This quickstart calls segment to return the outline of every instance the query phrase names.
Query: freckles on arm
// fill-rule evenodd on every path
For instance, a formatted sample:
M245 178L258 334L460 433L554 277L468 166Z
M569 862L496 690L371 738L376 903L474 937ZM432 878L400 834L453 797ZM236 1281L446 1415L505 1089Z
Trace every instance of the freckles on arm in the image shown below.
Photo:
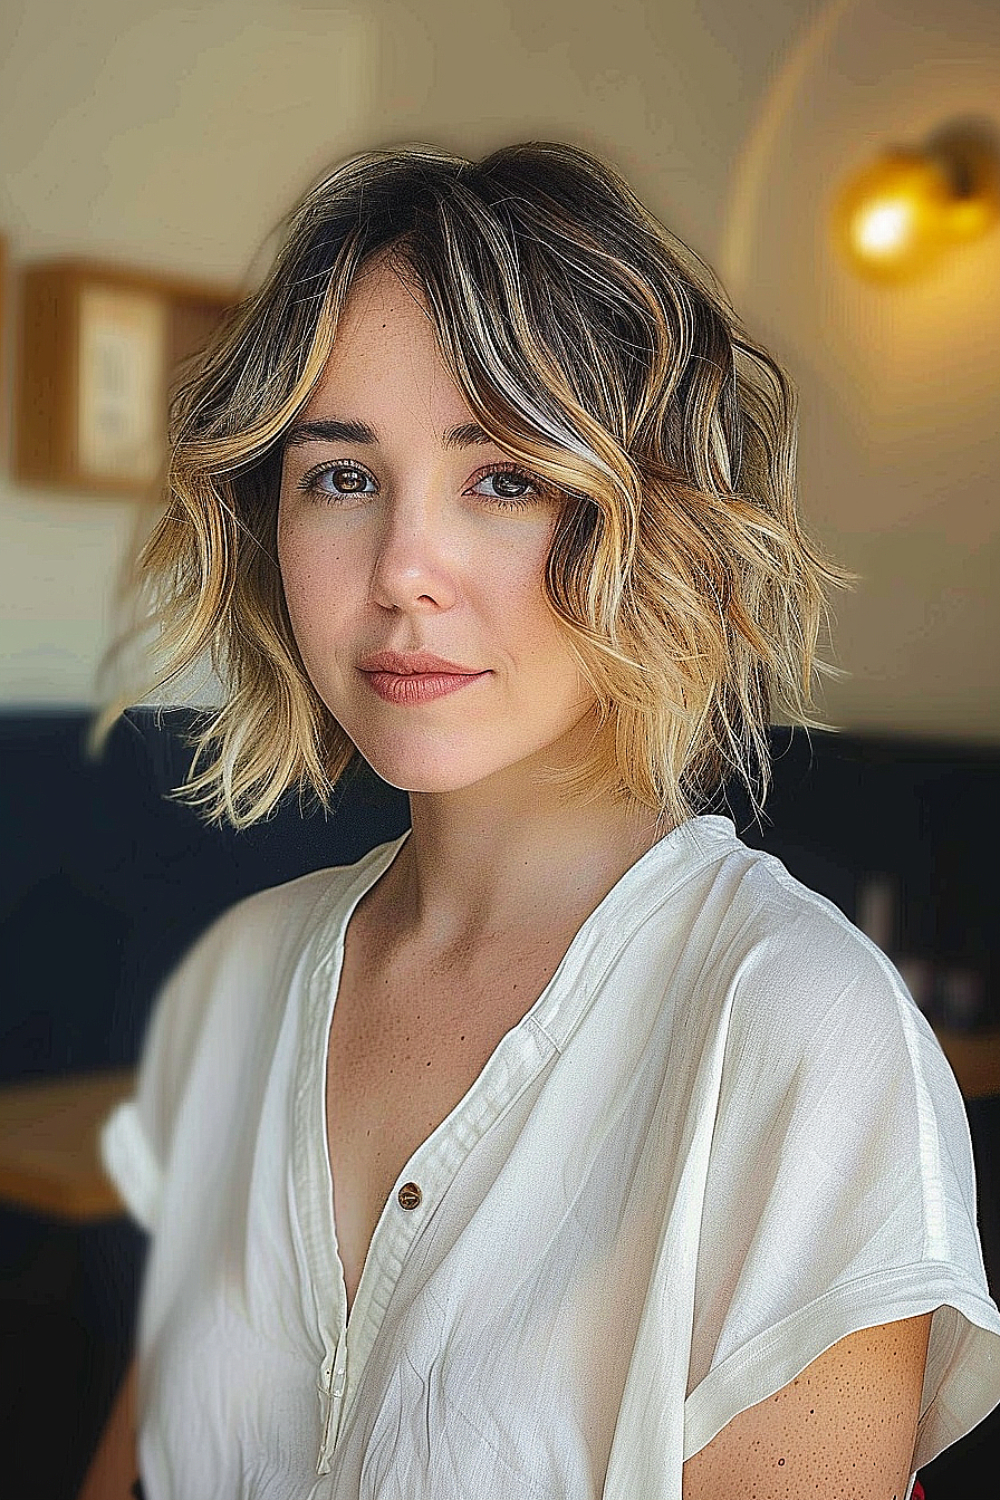
M912 1467L931 1313L855 1332L836 1343L779 1392L739 1414L683 1466L683 1500L790 1500L836 1496L838 1500L904 1500Z

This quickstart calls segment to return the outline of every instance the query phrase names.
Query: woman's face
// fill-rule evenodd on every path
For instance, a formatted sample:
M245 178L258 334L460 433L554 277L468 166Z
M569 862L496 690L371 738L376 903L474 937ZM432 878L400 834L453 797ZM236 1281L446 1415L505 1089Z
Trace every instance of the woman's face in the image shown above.
M497 473L498 467L517 468L501 448L450 431L476 420L437 352L433 324L417 290L407 288L392 270L369 270L351 289L324 376L291 430L284 451L278 526L278 555L290 619L304 664L321 699L378 775L399 789L450 792L512 768L575 762L594 727L594 696L572 660L543 598L544 566L563 496L541 490L520 472ZM438 696L363 669L369 655L384 651L429 651L478 675L460 676L461 688ZM337 435L333 423L371 429Z

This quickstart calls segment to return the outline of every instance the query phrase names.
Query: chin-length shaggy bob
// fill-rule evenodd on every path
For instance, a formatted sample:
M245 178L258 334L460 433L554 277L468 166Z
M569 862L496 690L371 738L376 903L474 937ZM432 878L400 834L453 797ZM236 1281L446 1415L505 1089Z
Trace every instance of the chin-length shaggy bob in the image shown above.
M325 176L287 216L280 250L262 284L234 309L171 396L165 511L138 556L131 587L159 631L158 691L208 654L227 694L191 740L195 753L188 779L176 793L213 820L244 826L266 817L290 787L312 790L323 804L358 752L310 683L292 632L275 555L283 438L322 375L348 292L359 272L385 257L422 291L434 321L441 355L477 420L500 447L565 496L545 567L545 596L599 705L592 754L568 775L551 773L570 797L610 796L649 807L673 825L712 804L729 777L740 777L759 811L769 783L767 731L774 708L810 728L814 673L838 671L815 657L829 589L852 581L805 536L795 509L795 392L777 362L749 338L711 272L651 214L610 167L576 146L533 142L505 147L476 162L424 145L356 154ZM132 697L120 697L95 722L98 742Z

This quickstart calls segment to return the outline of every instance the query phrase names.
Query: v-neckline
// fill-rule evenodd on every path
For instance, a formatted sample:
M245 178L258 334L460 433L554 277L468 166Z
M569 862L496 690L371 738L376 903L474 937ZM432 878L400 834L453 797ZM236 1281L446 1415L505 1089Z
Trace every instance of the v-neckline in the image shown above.
M326 1095L329 1043L337 995L341 984L348 925L362 899L388 871L412 831L408 829L398 838L373 849L357 863L353 881L337 896L317 932L305 976L309 998L297 1071L295 1140L298 1163L295 1174L300 1215L320 1327L326 1342L334 1336L328 1292L337 1285L341 1302L337 1343L357 1326L359 1305L365 1306L363 1270L347 1320L346 1293L334 1219L333 1177L327 1129ZM717 815L700 815L672 829L631 864L577 929L546 986L517 1024L505 1032L487 1064L463 1098L404 1164L404 1173L435 1146L445 1125L470 1104L484 1073L514 1044L511 1039L532 1032L538 1067L563 1047L589 1006L607 964L651 908L647 885L661 865L667 879L656 895L664 897L703 864L719 857L720 845L737 841L732 821ZM391 1192L374 1228L365 1261L366 1270L391 1196ZM620 921L608 920L619 906Z

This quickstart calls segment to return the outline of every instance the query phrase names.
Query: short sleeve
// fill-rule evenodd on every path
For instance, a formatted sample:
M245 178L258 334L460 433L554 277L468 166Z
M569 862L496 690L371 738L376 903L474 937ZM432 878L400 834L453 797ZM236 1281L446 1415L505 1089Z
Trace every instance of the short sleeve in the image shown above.
M233 909L209 926L168 977L153 1002L142 1043L134 1095L118 1104L100 1125L98 1140L101 1163L130 1214L149 1235L156 1231L175 1118L203 1028L213 980Z
M114 1185L125 1207L141 1228L150 1234L155 1232L162 1189L162 1167L150 1145L147 1131L143 1127L136 1097L121 1102L104 1121L99 1132L100 1158L105 1172Z
M1000 1315L988 1292L976 1222L976 1195L970 1137L960 1092L938 1042L890 962L835 909L817 900L817 907L751 948L736 985L705 1188L696 1277L695 1309L685 1422L685 1458L702 1448L733 1416L783 1387L836 1341L859 1329L933 1311L914 1467L919 1468L981 1421L1000 1400Z

